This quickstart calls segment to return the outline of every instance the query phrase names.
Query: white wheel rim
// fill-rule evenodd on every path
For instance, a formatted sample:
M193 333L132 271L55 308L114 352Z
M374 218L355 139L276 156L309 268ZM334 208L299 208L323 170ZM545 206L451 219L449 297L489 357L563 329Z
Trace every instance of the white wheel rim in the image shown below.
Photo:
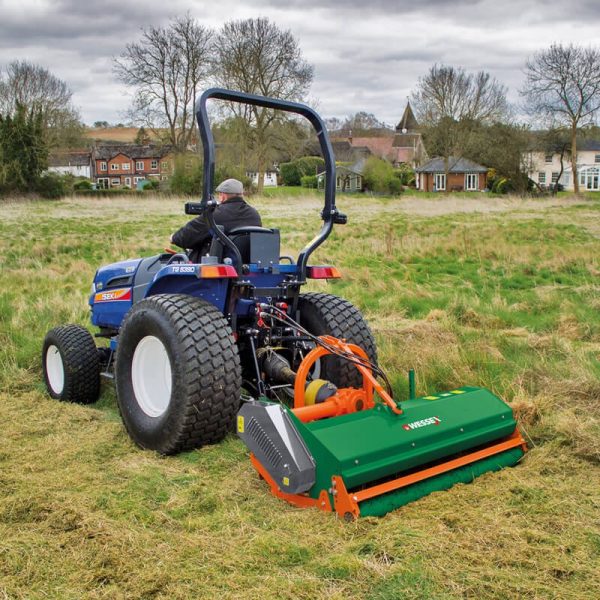
M45 359L47 379L51 389L54 394L59 395L63 392L64 386L64 367L61 355L59 349L54 345L49 345L46 352L46 359Z
M158 417L165 413L170 403L172 380L171 363L165 347L161 341L155 336L146 336L139 341L134 353L132 363L132 381L135 398L143 412L150 417Z

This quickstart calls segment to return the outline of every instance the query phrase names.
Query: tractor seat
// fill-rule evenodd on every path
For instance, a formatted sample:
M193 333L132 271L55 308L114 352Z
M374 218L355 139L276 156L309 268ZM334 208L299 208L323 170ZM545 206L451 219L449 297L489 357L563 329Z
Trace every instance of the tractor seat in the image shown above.
M248 226L231 229L227 234L239 250L244 264L259 263L263 266L279 263L280 249L280 233L278 229L272 229L256 226ZM212 241L209 253L211 256L215 256L220 260L227 257L232 258L230 251L222 245L219 239L215 236ZM222 230L222 226L217 226Z

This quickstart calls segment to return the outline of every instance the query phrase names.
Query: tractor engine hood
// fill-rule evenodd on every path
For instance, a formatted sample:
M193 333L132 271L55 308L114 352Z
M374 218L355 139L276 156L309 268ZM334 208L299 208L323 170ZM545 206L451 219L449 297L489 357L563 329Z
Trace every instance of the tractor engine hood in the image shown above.
M142 259L130 259L103 266L98 269L93 280L94 288L93 292L100 292L111 288L122 287L127 287L133 285L135 273Z

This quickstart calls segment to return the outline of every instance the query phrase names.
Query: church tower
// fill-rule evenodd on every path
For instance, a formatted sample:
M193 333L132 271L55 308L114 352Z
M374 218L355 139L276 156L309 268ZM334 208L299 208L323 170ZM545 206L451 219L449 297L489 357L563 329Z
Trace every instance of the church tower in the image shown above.
M395 156L393 164L397 165L404 163L408 164L414 168L421 165L427 158L427 154L421 136L419 124L415 116L409 101L408 101L402 117L395 129L395 134L392 146L393 152Z

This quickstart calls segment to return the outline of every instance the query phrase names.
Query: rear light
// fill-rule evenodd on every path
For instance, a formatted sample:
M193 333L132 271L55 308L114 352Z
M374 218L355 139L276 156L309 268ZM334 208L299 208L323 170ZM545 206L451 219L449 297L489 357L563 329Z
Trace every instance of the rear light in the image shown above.
M341 278L341 275L337 268L329 266L315 266L307 268L307 277L313 279L330 279Z
M200 267L200 272L199 274L201 278L232 278L237 277L237 272L234 266L228 265L204 265Z

